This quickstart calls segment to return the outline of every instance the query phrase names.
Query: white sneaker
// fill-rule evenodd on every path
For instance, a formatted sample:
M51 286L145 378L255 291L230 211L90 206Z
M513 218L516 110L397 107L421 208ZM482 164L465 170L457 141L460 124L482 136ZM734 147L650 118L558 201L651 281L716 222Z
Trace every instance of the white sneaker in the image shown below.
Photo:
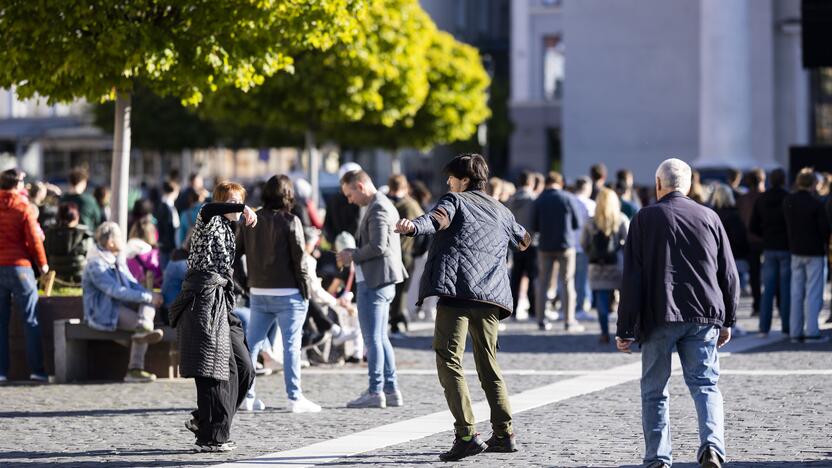
M321 406L318 405L301 395L297 400L288 400L288 408L290 412L295 413L316 413L322 410Z
M240 406L239 410L251 412L257 412L265 410L266 408L265 404L260 399L250 398L245 398L244 403Z
M357 332L354 328L346 332L342 327L339 334L332 333L332 346L339 346L343 344L356 338L357 336Z

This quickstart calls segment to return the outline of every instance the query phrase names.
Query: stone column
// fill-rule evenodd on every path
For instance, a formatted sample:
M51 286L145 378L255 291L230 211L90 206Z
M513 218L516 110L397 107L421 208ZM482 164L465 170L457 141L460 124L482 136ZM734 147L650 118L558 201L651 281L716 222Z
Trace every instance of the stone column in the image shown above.
M749 5L748 0L701 0L700 32L700 73L699 158L693 163L697 167L725 167L748 168L760 164L752 155L752 105L751 101Z

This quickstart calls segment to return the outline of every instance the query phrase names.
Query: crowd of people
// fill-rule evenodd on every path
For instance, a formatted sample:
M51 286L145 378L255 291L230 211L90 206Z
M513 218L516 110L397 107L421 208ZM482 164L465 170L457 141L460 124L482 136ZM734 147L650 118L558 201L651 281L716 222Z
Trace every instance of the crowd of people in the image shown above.
M818 324L828 272L832 209L832 176L802 168L791 185L782 169L729 172L725 181L703 182L693 170L684 183L662 193L659 173L655 192L635 185L632 171L619 170L611 182L604 164L593 165L588 174L568 182L560 173L521 172L515 184L488 176L487 164L479 155L460 155L445 168L450 191L434 205L424 184L396 174L380 187L355 163L344 164L339 172L341 190L327 198L325 215L315 206L308 181L279 174L248 189L233 182L217 182L210 193L201 175L193 173L182 190L174 172L157 188L144 188L132 207L127 235L109 219L108 191L101 187L89 190L86 170L71 170L66 188L26 180L26 174L14 168L0 174L0 378L4 382L9 369L8 328L12 297L24 317L27 360L32 380L46 381L37 311L37 277L53 271L57 284L82 288L85 324L103 331L125 330L133 333L126 382L152 382L156 377L143 367L148 346L163 339L165 326L175 326L181 355L180 373L196 380L197 406L186 426L195 433L200 451L231 451L230 426L236 410L261 411L266 407L255 391L255 377L282 368L289 411L302 413L322 410L302 393L301 373L307 350L326 342L343 347L345 363L368 363L368 389L346 405L355 408L403 407L391 337L405 336L409 322L428 306L433 308L438 371L459 439L443 459L457 459L489 448L493 451L516 451L505 387L495 360L496 338L503 318L522 319L522 311L545 332L558 320L567 333L581 333L595 309L602 343L610 343L609 319L625 303L634 236L644 236L646 217L636 217L642 207L675 207L674 197L683 197L693 218L716 219L727 244L717 246L739 267L739 288L751 297L761 336L770 333L776 303L782 332L798 343L823 342ZM468 392L460 362L467 333L472 335L479 376L486 377L495 435L485 443L474 435ZM418 302L407 296L411 282L419 285ZM425 299L439 297L433 307Z

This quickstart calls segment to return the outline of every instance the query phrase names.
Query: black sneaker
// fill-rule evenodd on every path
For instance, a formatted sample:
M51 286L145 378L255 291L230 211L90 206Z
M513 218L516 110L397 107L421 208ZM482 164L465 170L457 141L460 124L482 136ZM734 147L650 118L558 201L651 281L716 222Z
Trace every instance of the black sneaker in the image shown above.
M719 456L713 448L708 448L702 455L699 461L702 468L722 468L722 461Z
M515 434L511 434L503 437L499 437L494 434L492 434L491 438L486 441L487 447L484 452L503 453L510 453L519 451L516 441Z
M479 434L474 434L470 441L465 441L460 437L455 437L453 445L450 450L439 455L440 460L445 461L457 461L463 458L479 454L487 449L487 445L479 438Z

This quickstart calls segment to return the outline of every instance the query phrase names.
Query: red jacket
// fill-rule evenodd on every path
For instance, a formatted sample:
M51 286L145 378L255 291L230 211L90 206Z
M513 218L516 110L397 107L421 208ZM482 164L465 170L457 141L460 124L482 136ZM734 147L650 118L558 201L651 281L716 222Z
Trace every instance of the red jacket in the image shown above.
M47 260L42 241L38 233L38 222L29 209L27 200L16 192L7 190L0 190L0 266L32 266L32 262L36 263L39 268L47 264Z

